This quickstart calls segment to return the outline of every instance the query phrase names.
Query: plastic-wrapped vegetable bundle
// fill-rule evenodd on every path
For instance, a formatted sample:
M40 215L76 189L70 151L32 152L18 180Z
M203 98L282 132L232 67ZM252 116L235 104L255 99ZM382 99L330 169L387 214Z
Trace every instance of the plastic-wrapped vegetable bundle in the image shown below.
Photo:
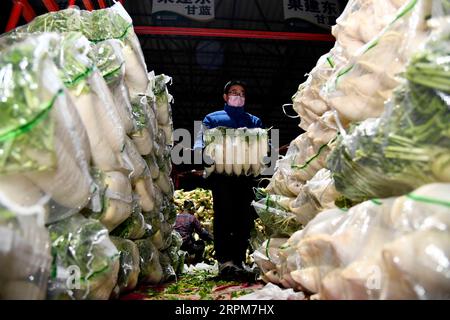
M54 272L49 280L48 299L108 299L117 281L120 264L118 251L108 236L108 230L98 221L91 219L87 219L78 214L69 218L48 226L52 243L53 267Z
M54 34L32 35L27 36L27 41L36 45L48 44L49 53L59 70L59 74L66 87L81 119L82 124L86 129L91 149L93 164L103 170L122 170L127 171L132 170L127 162L127 155L124 151L125 139L125 132L121 121L119 109L116 105L106 83L100 73L95 67L94 62L91 58L92 52L89 41L80 33L71 32L61 35ZM26 36L19 34L20 38Z
M125 84L125 59L122 52L123 46L120 40L111 39L96 43L93 47L91 54L93 60L96 66L100 71L107 84L113 96L115 104L119 113L120 118L125 131L128 134L132 132L134 128L134 125L132 119L132 111L128 89Z
M139 250L140 260L140 269L139 280L143 282L152 284L156 284L160 283L163 279L163 271L159 259L159 252L153 244L150 238L135 241L136 244Z
M145 96L140 96L131 100L132 109L132 113L135 126L135 130L130 135L138 150L141 155L147 155L151 153L154 148L156 133L151 123L155 120L151 118L152 114L151 107L148 102L148 98Z
M165 252L168 256L170 260L171 265L173 269L177 275L183 273L184 259L185 252L181 250L180 249L182 244L182 240L181 236L177 231L173 230L172 229L171 238L172 238L170 247L169 248L165 250Z
M322 88L335 71L340 69L350 59L355 55L385 27L394 19L397 12L400 7L407 0L385 1L352 0L347 5L344 11L336 21L336 25L332 27L332 32L336 39L336 44L328 53L320 58L304 83L300 84L296 93L292 98L295 111L298 113L301 119L300 127L305 130L330 108L329 104L321 95ZM366 27L370 24L369 28Z
M125 62L125 83L130 93L131 98L135 98L140 94L145 94L148 84L148 80L145 62L139 42L132 26L132 22L131 18L119 2L110 7L105 9L91 11L81 10L73 8L52 12L36 17L33 21L24 27L18 28L17 32L58 31L58 32L75 31L83 33L91 42L95 43L110 39L115 39L120 40L123 44L122 50Z
M150 72L149 75L150 80L150 84L148 88L148 95L153 98L154 102L155 110L156 117L159 128L163 130L165 136L165 140L167 145L173 145L173 132L172 113L170 103L174 102L173 101L173 97L168 93L167 85L173 80L168 76L163 74L155 76L154 72Z
M289 196L297 196L300 192L303 184L314 176L318 171L326 166L326 159L331 149L334 139L328 142L321 144L316 144L322 140L315 137L308 133L303 133L291 142L287 152L284 157L277 161L274 175L267 189L271 193Z
M102 200L102 209L98 212L87 211L87 215L92 218L98 219L109 231L113 230L124 222L131 215L132 209L132 188L129 178L120 172L103 172L99 170L95 170L94 173L97 183L100 189L100 193Z
M89 173L90 150L85 129L59 77L61 74L53 62L48 52L53 45L61 40L57 35L44 35L37 39L28 39L3 50L0 59L0 66L3 76L0 82L0 137L0 151L1 155L0 178L1 191L11 201L18 205L28 206L36 203L36 197L40 198L43 192L53 200L51 219L57 219L79 209L87 204L91 195L92 179ZM27 190L27 195L22 191Z
M327 54L320 57L316 65L310 72L306 81L300 84L296 92L292 98L294 111L295 110L301 119L299 126L304 130L307 130L310 125L317 121L319 117L330 109L325 100L320 94L321 91L326 82L335 70L348 61L342 55L342 50L339 45L335 45L335 47Z
M335 202L339 195L335 188L333 179L329 170L321 168L313 178L301 186L301 190L296 199L291 201L289 204L289 210L297 216L297 220L303 225L306 225L316 214L324 209L335 208Z
M222 127L212 129L208 129L204 131L205 150L205 154L211 158L215 162L209 167L205 168L205 174L206 176L214 172L221 174L222 173L229 175L250 175L259 176L266 168L265 158L268 154L268 133L266 129L257 128L253 129L243 128L233 129Z
M444 30L435 34L428 43L426 49L416 54L411 61L406 72L407 83L396 89L393 99L386 104L386 110L381 118L367 120L352 128L349 134L339 138L338 143L330 157L328 163L335 180L337 190L350 200L359 201L374 197L383 197L404 194L421 185L436 181L449 182L450 178L449 156L450 152L450 117L448 97L450 93L450 87L448 83L448 72L449 64L446 58L450 53L450 42L447 22Z
M384 112L384 102L392 96L392 92L403 80L396 76L405 70L406 64L413 53L417 50L427 37L429 29L426 25L426 20L431 13L431 6L433 1L425 0L410 0L399 11L393 22L363 48L360 53L339 69L328 81L323 91L323 95L331 109L336 110L343 125L347 127L349 123L379 116Z
M44 215L48 209L36 202L33 206L19 208L21 207L14 206L17 211L9 209L0 205L0 237L1 241L0 248L0 299L13 300L18 299L33 300L46 298L48 277L50 276L51 266L50 240L47 230L44 225L45 219ZM5 195L0 192L0 202Z
M133 198L131 215L122 223L110 233L114 236L132 240L137 240L145 237L150 235L152 231L152 226L146 223L142 214L142 209L139 202L139 198L135 195Z
M296 215L289 210L289 204L292 200L292 198L276 195L268 195L257 202L253 201L252 205L255 209L265 228L265 232L268 236L279 237L288 237L302 227L297 220Z
M119 269L117 285L120 293L121 293L133 290L137 286L140 269L140 260L139 251L137 245L133 241L116 237L111 237L111 240L114 244L120 253L120 269Z
M168 254L164 252L159 252L159 258L163 273L163 282L170 282L176 280L176 274L175 270L172 265L172 262Z
M332 27L332 33L335 37L338 44L344 49L344 53L346 57L350 58L365 44L371 41L373 38L396 18L397 11L408 1L406 0L382 1L351 0L347 5L344 11L336 21L336 25Z
M444 299L448 296L450 285L448 277L449 267L447 261L450 254L448 249L450 220L449 200L450 184L431 184L422 187L402 197L368 201L351 208L347 213L337 208L321 212L303 229L294 233L286 243L277 251L279 259L276 277L269 280L290 287L313 293L318 293L321 299Z
M264 241L263 243L258 249L253 252L253 258L259 269L260 274L263 281L267 282L271 282L276 284L280 284L277 268L279 267L280 263L280 258L279 256L281 248L287 240L287 238L279 238L271 237Z

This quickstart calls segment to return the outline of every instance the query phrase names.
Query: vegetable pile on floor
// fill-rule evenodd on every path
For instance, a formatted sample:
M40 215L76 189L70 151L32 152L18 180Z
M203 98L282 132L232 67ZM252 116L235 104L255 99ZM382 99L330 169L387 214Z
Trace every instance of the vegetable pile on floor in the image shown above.
M172 280L182 271L183 259L180 235L173 230L176 214L173 198L174 188L170 178L171 168L170 152L173 141L171 106L172 98L168 91L169 77L148 72L138 40L133 30L131 19L119 2L109 8L90 12L72 8L39 16L28 24L0 37L0 233L4 245L0 249L0 298L27 299L107 299L133 290L139 282L154 284Z
M302 119L300 125L306 132L292 141L286 155L277 162L275 173L267 187L258 191L254 206L267 233L267 239L252 253L265 281L302 291L321 299L430 299L447 297L450 287L448 279L449 266L445 262L450 256L446 245L450 240L448 220L450 213L448 198L450 153L449 100L449 1L420 0L377 2L354 0L350 2L332 30L337 40L331 52L322 57L293 97L294 108ZM377 21L369 26L359 21Z
M234 281L228 281L217 279L217 273L209 270L193 270L195 271L180 275L178 281L155 286L141 286L134 292L123 296L121 299L126 300L231 300L256 291L263 287L262 283L255 283L251 284Z
M201 188L197 188L189 191L181 190L175 190L174 195L174 202L177 208L177 212L179 213L183 212L183 206L185 200L191 200L194 204L195 216L199 221L203 227L205 227L212 235L213 233L214 215L212 191ZM203 258L207 262L212 264L215 262L214 249L214 245L210 243L206 244Z

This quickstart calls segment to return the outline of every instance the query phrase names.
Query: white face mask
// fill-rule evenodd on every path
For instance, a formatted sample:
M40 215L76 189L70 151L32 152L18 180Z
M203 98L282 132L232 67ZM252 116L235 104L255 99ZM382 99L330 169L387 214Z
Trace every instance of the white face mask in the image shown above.
M245 98L240 96L234 96L230 95L228 98L227 104L230 106L235 107L243 107L245 104Z

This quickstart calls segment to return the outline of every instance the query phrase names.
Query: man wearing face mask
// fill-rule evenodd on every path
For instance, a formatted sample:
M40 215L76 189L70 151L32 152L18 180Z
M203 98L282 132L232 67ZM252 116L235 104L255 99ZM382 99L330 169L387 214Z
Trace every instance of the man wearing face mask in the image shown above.
M219 263L219 275L226 278L246 277L246 279L254 279L254 275L245 271L243 267L249 242L251 229L257 216L251 204L254 198L253 189L256 184L255 177L240 176L212 173L207 180L213 194L214 218L214 244L216 257ZM208 114L203 121L203 127L210 129L217 127L238 128L262 128L262 123L259 118L245 111L246 95L246 84L239 80L232 80L225 84L223 95L225 109ZM200 132L194 147L196 151L203 149L202 132Z

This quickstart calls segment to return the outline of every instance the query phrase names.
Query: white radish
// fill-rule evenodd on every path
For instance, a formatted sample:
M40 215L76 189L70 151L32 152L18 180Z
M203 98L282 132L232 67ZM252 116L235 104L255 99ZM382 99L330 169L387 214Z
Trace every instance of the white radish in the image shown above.
M233 136L232 138L233 131L228 129L227 129L225 134L224 143L224 154L225 162L224 169L226 174L228 175L232 175L233 171Z
M225 169L224 160L224 140L223 136L219 135L215 135L215 139L212 143L214 144L214 156L216 172L219 174L223 173Z
M133 182L144 174L147 168L147 164L146 163L140 154L136 146L130 138L126 137L125 144L125 152L128 156L131 164L132 170L129 175L129 177Z
M68 154L64 146L66 142L62 142L59 138L55 138L55 148L57 156L57 161L56 168L53 170L37 172L30 172L25 174L34 184L38 186L44 191L52 196L53 200L66 207L71 208L81 208L85 206L89 199L91 182L89 178L81 171L72 155Z
M144 128L139 131L131 134L131 137L137 149L141 155L147 155L151 153L153 149L154 139L154 138L150 133L150 131L146 128Z
M144 212L149 212L153 210L155 206L155 202L154 195L155 197L155 192L152 180L149 178L141 178L136 182L135 186L135 190L138 194L140 199L139 199L141 207L142 208Z
M122 123L122 125L126 133L129 134L134 130L134 124L132 119L131 108L131 104L129 98L129 93L127 88L122 81L110 90L113 94L114 102L117 107L118 113Z
M251 170L254 176L258 176L260 169L260 165L258 156L258 152L259 138L258 133L256 130L252 129L253 130L248 130L249 132L249 162L251 166Z
M99 221L110 231L114 230L118 226L130 216L132 211L132 207L131 203L128 203L120 200L112 199L108 199L104 208L103 213Z
M120 172L105 172L104 183L106 187L105 196L108 198L120 200L128 203L132 203L132 189L130 181L127 176Z
M94 165L100 169L105 171L112 170L117 170L121 168L119 157L120 149L116 151L106 138L114 128L104 129L110 121L106 113L102 111L100 107L101 103L95 95L91 93L83 93L79 96L75 91L71 90L70 93L88 135L91 152Z
M234 174L238 176L242 174L243 166L245 162L245 140L244 131L241 129L237 129L235 132L233 144L234 151L233 164L233 170Z
M245 175L250 175L251 166L250 161L250 157L249 138L247 132L248 131L245 131L245 135L243 137L243 141L244 157L243 170Z
M161 173L157 179L156 178L155 182L161 190L165 195L170 195L172 192L173 194L173 186L169 176L167 174L163 173Z
M161 127L163 131L165 136L165 140L167 145L173 145L173 126L170 122L169 124L162 126Z
M130 97L135 97L146 92L149 81L145 64L137 53L129 45L125 45L122 52L123 52L125 60L125 82L130 92Z
M259 159L261 167L262 168L264 168L266 165L265 160L264 158L268 156L268 134L266 130L264 129L260 129L259 132L259 145L258 147Z

